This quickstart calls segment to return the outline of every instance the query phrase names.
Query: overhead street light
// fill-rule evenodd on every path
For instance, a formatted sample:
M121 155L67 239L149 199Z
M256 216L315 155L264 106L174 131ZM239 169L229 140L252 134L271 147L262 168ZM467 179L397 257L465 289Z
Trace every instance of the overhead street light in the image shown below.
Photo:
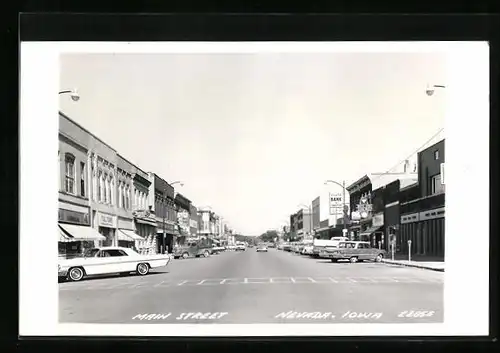
M446 86L442 85L431 85L433 86L427 85L426 92L426 93L428 96L432 96L437 88L446 88Z
M71 99L76 102L80 99L80 95L78 93L76 89L72 89L74 90L67 90L59 91L59 95L64 94L70 94Z

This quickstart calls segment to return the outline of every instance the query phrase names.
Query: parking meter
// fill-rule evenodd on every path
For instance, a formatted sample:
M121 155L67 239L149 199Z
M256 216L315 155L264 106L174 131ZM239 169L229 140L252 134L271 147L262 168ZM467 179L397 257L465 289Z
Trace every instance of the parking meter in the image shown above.
M412 241L410 240L408 240L408 261L411 261L411 245Z

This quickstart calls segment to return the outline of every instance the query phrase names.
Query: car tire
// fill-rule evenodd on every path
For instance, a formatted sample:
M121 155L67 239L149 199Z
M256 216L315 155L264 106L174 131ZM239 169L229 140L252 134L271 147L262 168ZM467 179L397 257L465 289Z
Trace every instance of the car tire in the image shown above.
M83 268L79 267L73 267L68 270L68 275L67 277L69 281L76 282L82 280L85 274Z
M354 263L358 262L358 258L355 256L352 257L348 260L352 263Z
M182 254L182 258L185 259L187 259L189 256L190 255L186 252Z
M203 253L203 257L207 258L208 256L209 258L209 254L210 255L208 251L206 251Z
M146 263L139 263L137 266L136 271L139 275L144 276L148 274L150 269L148 264Z
M336 263L339 261L337 259L333 259L332 257L331 261L332 263Z
M384 255L380 254L375 258L375 262L382 262L383 258L383 256Z

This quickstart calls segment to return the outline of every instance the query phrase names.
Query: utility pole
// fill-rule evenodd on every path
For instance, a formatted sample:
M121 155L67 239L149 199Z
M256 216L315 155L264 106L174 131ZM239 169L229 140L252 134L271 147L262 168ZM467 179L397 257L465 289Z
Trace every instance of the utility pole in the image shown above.
M165 254L166 238L166 189L164 189L163 192L162 202L163 206L163 227L162 246L162 254Z

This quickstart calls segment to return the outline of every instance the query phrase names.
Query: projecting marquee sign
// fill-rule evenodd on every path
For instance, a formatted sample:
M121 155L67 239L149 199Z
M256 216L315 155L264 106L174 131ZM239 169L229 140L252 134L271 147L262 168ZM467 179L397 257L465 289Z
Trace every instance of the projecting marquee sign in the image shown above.
M360 200L359 204L357 206L357 211L360 215L361 218L367 218L370 214L372 211L372 205L367 197L362 197Z

